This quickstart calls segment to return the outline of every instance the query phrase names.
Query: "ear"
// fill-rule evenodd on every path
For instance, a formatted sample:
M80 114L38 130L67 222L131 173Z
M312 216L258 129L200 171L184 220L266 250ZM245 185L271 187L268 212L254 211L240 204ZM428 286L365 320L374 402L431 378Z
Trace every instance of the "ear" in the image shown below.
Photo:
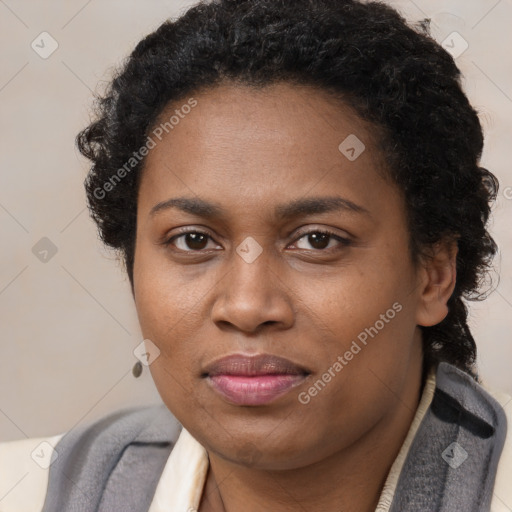
M420 284L419 293L419 301L417 306L416 319L417 325L424 326L432 326L441 322L448 314L448 308L447 303L452 294L455 287L456 279L456 257L458 252L458 248L456 240L451 239L438 242L433 246L429 255L422 258L422 262L419 271Z

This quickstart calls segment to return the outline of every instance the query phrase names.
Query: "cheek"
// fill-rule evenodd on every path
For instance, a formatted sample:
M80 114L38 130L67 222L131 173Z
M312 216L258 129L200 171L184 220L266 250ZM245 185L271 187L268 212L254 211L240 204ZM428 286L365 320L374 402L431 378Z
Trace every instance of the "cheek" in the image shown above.
M139 285L136 291L136 304L139 321L144 338L150 339L160 350L160 354L149 367L155 385L163 401L180 422L187 424L199 422L202 401L201 390L195 385L199 371L197 347L195 347L194 341L200 328L185 294L174 294L169 289L170 283L156 272L141 273L139 275Z
M333 334L344 340L357 337L361 332L378 322L379 331L396 329L401 323L405 315L402 311L398 315L396 309L405 310L405 305L411 301L409 270L405 261L396 261L394 257L386 257L373 258L369 256L355 261L338 271L313 280L304 275L300 276L293 294L305 305L304 314L308 317L308 310L312 312L309 317L318 319L325 327L330 327Z
M134 277L135 301L140 323L144 336L162 338L163 333L179 330L180 326L188 325L184 321L194 317L194 313L200 305L201 299L205 294L207 283L199 279L191 278L191 273L185 268L180 268L176 265L171 265L164 255L162 251L149 247L149 243L142 242L137 249L134 268Z
M367 262L362 259L351 267L340 271L338 278L318 283L317 292L312 294L306 279L301 281L304 288L297 291L297 295L308 299L304 313L308 318L324 329L325 336L320 336L322 344L314 349L322 362L318 365L319 377L330 369L336 375L329 383L332 393L321 393L318 403L324 401L332 405L342 403L350 407L358 408L363 405L358 399L364 397L367 402L377 401L385 389L397 389L404 376L417 342L415 335L415 295L411 293L413 271L406 257L396 251ZM378 402L375 406L380 409Z
M165 272L165 265L155 255L154 251L146 250L143 244L139 244L134 267L134 297L139 322L143 337L152 341L160 351L159 357L150 365L150 370L158 390L167 403L166 396L173 402L179 399L185 389L185 394L191 391L189 382L194 370L192 365L194 355L189 340L193 339L194 325L190 324L190 319L194 317L193 312L194 295L180 283L173 273Z
M202 340L211 340L211 329L208 325L208 316L207 297L223 275L207 270L200 273L191 266L171 265L162 251L156 249L149 243L144 241L138 245L134 268L134 295L137 313L143 337L151 340L160 349L160 355L149 367L158 390L164 401L174 413L177 408L188 414L191 402L199 403L201 390L196 385L203 359L204 346L200 346Z

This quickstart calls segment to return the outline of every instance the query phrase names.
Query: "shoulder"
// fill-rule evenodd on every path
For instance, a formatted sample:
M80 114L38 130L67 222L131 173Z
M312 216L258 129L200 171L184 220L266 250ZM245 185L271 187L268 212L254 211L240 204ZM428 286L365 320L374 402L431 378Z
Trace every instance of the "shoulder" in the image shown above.
M111 452L113 457L122 452L126 446L132 442L151 443L172 442L179 434L180 426L165 405L142 406L121 409L95 420L76 427L67 432L52 436L26 439L0 443L0 512L42 512L52 474L52 468L68 463L75 465L77 461L99 460L105 452Z

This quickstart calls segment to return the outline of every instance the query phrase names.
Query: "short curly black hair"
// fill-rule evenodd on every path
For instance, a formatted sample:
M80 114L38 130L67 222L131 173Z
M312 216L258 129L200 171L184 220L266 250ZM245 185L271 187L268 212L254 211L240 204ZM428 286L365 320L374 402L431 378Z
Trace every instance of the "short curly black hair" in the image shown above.
M498 248L485 227L498 190L498 181L492 173L478 165L484 144L479 118L462 90L459 71L452 57L429 34L429 19L411 27L398 12L383 3L352 0L219 0L197 3L176 20L168 20L141 41L116 73L103 95L97 96L95 120L77 135L77 145L81 153L93 162L85 183L89 207L103 241L122 256L133 289L137 194L144 159L133 157L144 144L159 115L168 103L228 82L260 87L280 81L313 86L337 94L364 119L369 121L379 135L379 145L388 165L389 176L403 192L406 202L411 252L414 262L438 241L455 239L458 245L456 287L448 303L450 313L438 326L422 327L425 369L436 365L440 361L447 361L475 376L476 346L467 323L467 308L464 300L480 300L486 296L481 288L490 273L492 259Z

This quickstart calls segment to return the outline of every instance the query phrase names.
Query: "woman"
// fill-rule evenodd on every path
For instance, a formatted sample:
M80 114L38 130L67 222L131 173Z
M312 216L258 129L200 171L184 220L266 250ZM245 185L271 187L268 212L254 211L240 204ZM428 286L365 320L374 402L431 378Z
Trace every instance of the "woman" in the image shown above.
M411 27L389 6L352 0L223 0L195 5L176 21L167 21L139 43L98 104L97 119L77 136L80 152L93 162L86 184L90 210L104 242L119 251L125 264L145 342L138 371L148 365L164 405L119 411L93 424L43 441L28 453L27 441L3 444L2 471L40 456L45 465L10 510L76 511L392 511L511 510L512 496L506 485L511 476L510 397L485 389L476 372L476 347L467 323L466 300L483 296L479 286L497 248L486 227L498 184L493 174L478 165L484 141L478 116L460 87L460 73L451 56L428 36L426 26Z

